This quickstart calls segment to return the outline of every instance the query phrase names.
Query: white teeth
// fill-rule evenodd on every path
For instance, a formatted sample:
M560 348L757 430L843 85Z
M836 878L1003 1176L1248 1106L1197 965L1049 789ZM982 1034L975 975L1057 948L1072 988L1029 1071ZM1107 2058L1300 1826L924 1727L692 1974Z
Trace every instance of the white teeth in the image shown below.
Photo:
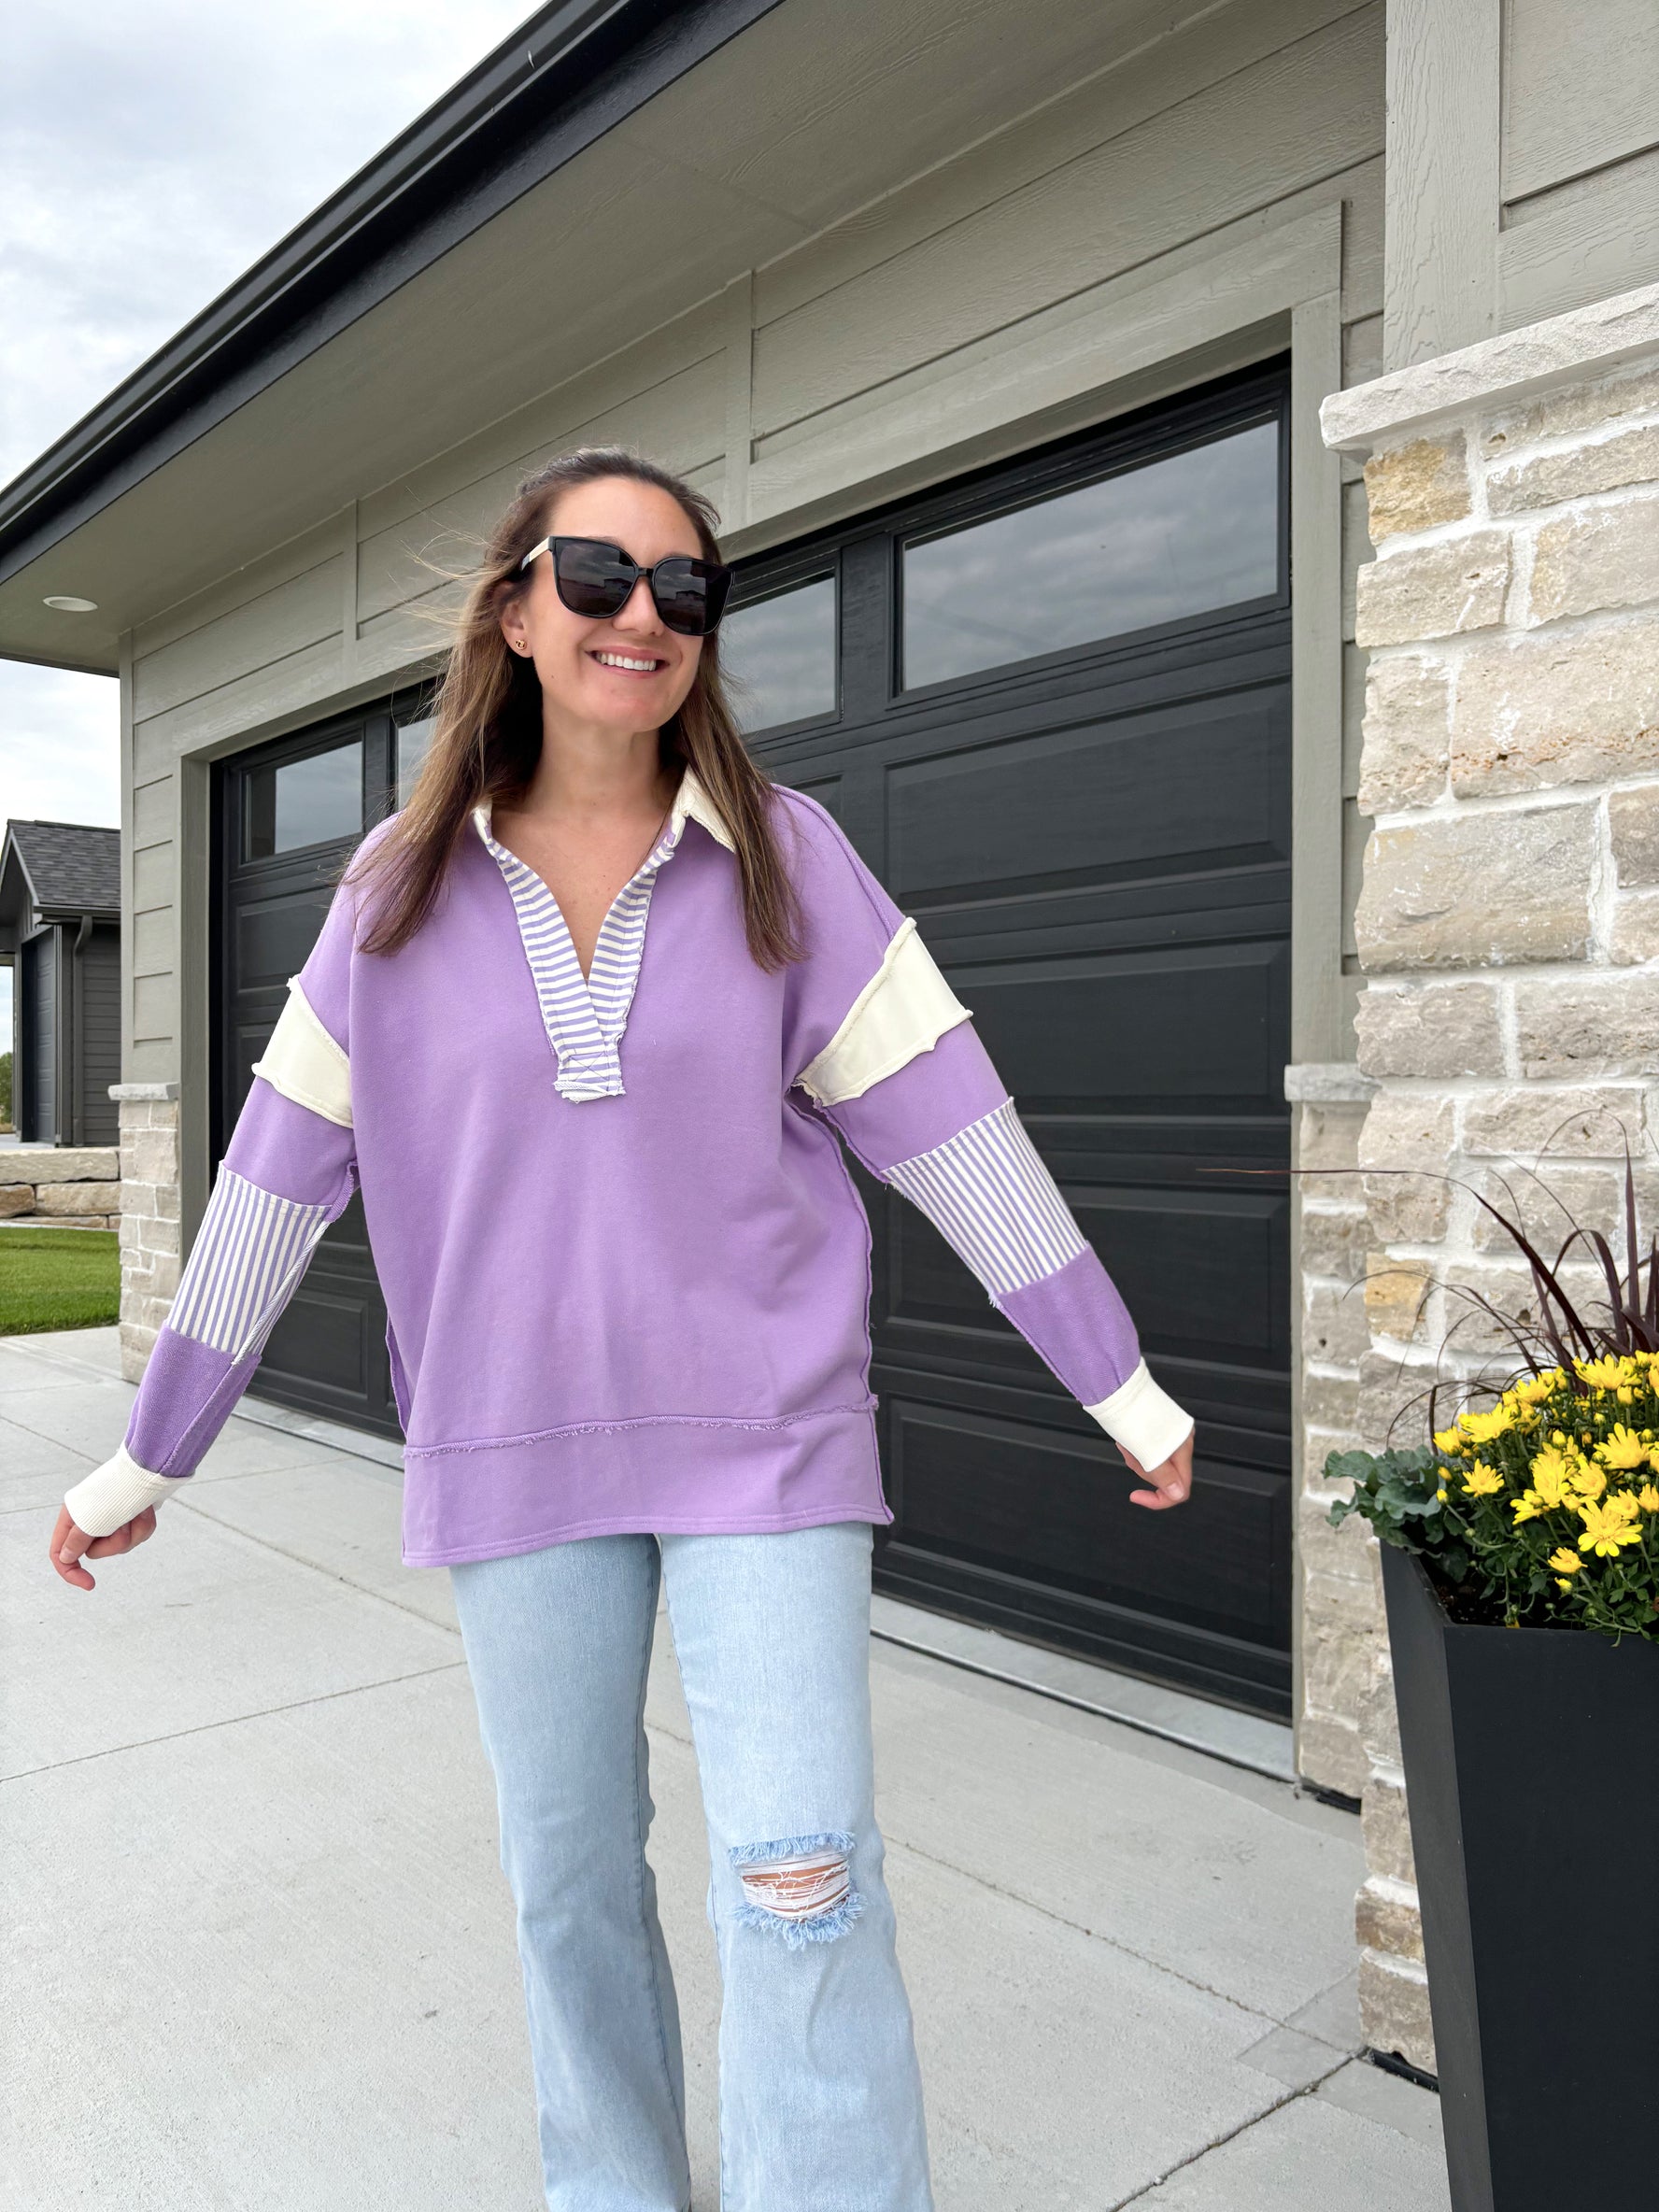
M601 652L594 656L603 665L642 672L652 672L659 664L655 659L633 659L615 654Z

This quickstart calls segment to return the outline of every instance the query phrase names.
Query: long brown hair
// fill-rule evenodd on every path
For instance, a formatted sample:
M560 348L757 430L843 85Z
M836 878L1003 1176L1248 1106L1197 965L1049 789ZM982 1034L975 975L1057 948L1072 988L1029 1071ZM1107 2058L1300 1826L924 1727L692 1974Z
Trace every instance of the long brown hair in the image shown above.
M501 612L525 585L518 563L542 535L560 495L582 484L619 476L653 486L677 501L694 528L703 558L717 561L716 511L706 498L664 467L619 447L591 447L557 457L526 479L489 536L468 590L434 702L435 730L410 796L372 850L354 856L344 874L376 890L374 920L360 943L365 952L391 953L414 935L428 917L473 807L486 798L511 802L523 797L536 771L543 744L542 694L532 661L511 652L500 626ZM740 873L746 939L752 957L764 969L776 970L801 956L801 908L776 837L773 785L747 753L724 690L716 634L704 639L692 687L677 713L659 734L664 767L678 761L695 771L733 837Z

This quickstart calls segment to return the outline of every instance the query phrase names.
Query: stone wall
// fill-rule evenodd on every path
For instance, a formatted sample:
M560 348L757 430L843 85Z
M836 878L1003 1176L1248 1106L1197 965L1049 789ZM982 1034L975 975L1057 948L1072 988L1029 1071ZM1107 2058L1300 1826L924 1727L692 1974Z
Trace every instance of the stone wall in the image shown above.
M37 1227L68 1227L107 1229L119 1227L121 1203L116 1147L20 1146L0 1148L0 1221Z
M1359 574L1356 639L1369 653L1359 805L1372 820L1355 928L1367 985L1357 1014L1360 1068L1377 1083L1357 1140L1371 1231L1354 1429L1367 1445L1425 1439L1421 1395L1432 1376L1508 1375L1515 1357L1466 1295L1477 1290L1511 1313L1532 1311L1530 1279L1476 1195L1512 1198L1554 1255L1567 1227L1534 1167L1578 1215L1616 1230L1625 1140L1636 1156L1643 1236L1659 1224L1659 1170L1655 1164L1659 1060L1659 288L1414 367L1325 403L1328 442L1370 455L1365 472L1376 560ZM1368 1877L1358 1901L1362 2011L1367 2041L1432 2071L1434 2056L1386 1639L1374 1638L1359 1722ZM1376 1554L1368 1532L1351 1555L1357 1584ZM1304 1528L1311 1553L1342 1550Z
M1370 1350L1366 1287L1369 1229L1357 1156L1368 1099L1377 1085L1351 1065L1301 1065L1287 1070L1285 1086L1293 1104L1299 1218L1301 1466L1297 1510L1301 1661L1297 1730L1297 1769L1304 1780L1358 1800L1369 1767L1362 1733L1376 1643L1383 1629L1381 1584L1368 1532L1353 1521L1335 1530L1328 1522L1329 1500L1348 1486L1326 1482L1322 1471L1328 1453L1357 1445L1360 1362Z
M120 1113L121 1294L120 1312L120 1341L122 1374L130 1381L141 1381L148 1357L177 1290L180 1272L180 1184L177 1085L166 1083L122 1083L109 1088Z

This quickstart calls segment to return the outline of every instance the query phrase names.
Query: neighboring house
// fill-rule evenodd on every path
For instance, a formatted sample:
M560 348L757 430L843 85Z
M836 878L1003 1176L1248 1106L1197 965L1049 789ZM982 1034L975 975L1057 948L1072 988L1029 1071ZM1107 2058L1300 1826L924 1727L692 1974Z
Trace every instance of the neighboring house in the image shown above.
M760 759L830 804L950 973L1136 1316L1153 1368L1198 1419L1198 1486L1177 1515L1131 1510L1110 1449L915 1216L875 1204L874 1364L895 1523L878 1554L883 1588L1293 1723L1307 1784L1366 1805L1363 2006L1371 2042L1433 2064L1371 1539L1328 1527L1319 1469L1332 1445L1379 1433L1434 1355L1414 1292L1440 1260L1477 1283L1502 1274L1465 1209L1356 1165L1446 1169L1541 1140L1561 1100L1639 1111L1655 916L1659 844L1632 777L1655 772L1653 673L1652 514L1627 487L1659 479L1659 110L1652 0L622 0L538 15L0 495L0 652L121 674L123 714L123 1133L132 1212L180 1214L187 1249L250 1071L323 912L330 869L400 791L421 751L434 575L539 460L579 439L635 442L710 490L744 574L729 628ZM288 1404L394 1434L382 1310L358 1204L331 1231L267 1352L256 1387ZM126 1241L122 1345L136 1376L177 1278L164 1232ZM1619 1145L1580 1132L1587 1190ZM1548 1045L1553 990L1581 1002Z
M121 1071L120 830L113 829L54 821L12 819L0 838L0 958L12 966L13 1121L21 1142L73 1146L114 1145L119 1138L117 1108L109 1094Z

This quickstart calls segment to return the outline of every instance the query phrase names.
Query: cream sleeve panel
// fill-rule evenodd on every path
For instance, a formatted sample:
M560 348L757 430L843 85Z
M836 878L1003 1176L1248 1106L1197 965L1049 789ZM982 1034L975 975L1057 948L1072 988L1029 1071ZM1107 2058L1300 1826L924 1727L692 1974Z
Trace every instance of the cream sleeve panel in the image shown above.
M1127 1448L1148 1472L1168 1459L1180 1443L1195 1431L1195 1421L1155 1382L1143 1358L1127 1379L1103 1400L1085 1409L1120 1446Z
M821 1105L831 1106L858 1097L927 1050L947 1030L970 1017L971 1011L957 1000L918 933L915 918L906 917L888 943L880 967L855 1000L833 1037L801 1072L798 1083Z
M253 1064L251 1073L261 1076L290 1099L345 1127L352 1127L349 1067L347 1054L324 1026L306 999L297 975L289 979L289 995L262 1056Z

